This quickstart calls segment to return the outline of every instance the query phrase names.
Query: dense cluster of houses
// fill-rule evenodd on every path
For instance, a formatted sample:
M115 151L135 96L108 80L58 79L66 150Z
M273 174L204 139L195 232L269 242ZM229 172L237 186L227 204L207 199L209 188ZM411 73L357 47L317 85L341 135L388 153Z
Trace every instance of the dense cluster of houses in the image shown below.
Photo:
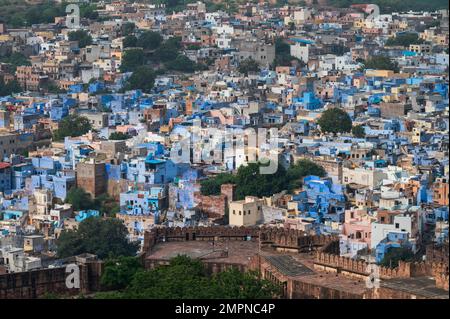
M350 257L370 256L380 263L391 247L404 247L418 253L427 244L448 242L449 166L448 11L381 14L370 19L359 6L344 9L316 6L288 6L275 8L264 1L239 6L237 13L208 12L203 2L190 3L184 11L170 13L161 5L112 1L97 9L102 21L82 22L82 26L93 38L92 44L80 49L77 41L68 41L69 28L61 26L66 17L55 18L55 22L22 29L11 29L0 21L0 52L21 52L30 60L30 66L18 66L13 73L8 63L0 63L0 75L6 82L16 80L24 91L0 97L0 270L15 272L44 267L55 253L55 242L62 230L74 228L87 217L108 215L96 209L76 210L65 199L72 188L83 188L93 199L108 195L121 207L113 215L125 222L131 240L143 240L144 232L154 227L210 226L214 225L247 226L262 225L302 230L312 235L340 235L340 255ZM124 53L122 24L135 23L136 32L147 30L158 32L165 39L181 36L182 54L196 63L208 63L209 68L192 73L168 72L157 76L151 92L121 90L130 74L119 72ZM300 159L308 159L325 168L326 177L308 175L294 192L285 191L261 198L250 196L236 201L236 185L222 184L220 195L205 195L200 192L201 181L239 168L257 160L264 150L287 168ZM317 122L323 112L335 107L345 110L355 125L362 126L363 134L344 133L330 134L321 132ZM62 120L73 113L87 118L93 129L85 134L56 141L51 136ZM245 129L277 128L277 142L260 143L253 150ZM362 62L375 56L390 57L399 70L365 69ZM388 39L414 33L422 42L405 46L385 46ZM289 63L278 63L277 42L281 40L289 46ZM250 58L257 62L260 69L243 74L238 68ZM188 140L190 148L186 158L181 159L181 143ZM48 80L66 93L51 93L46 90ZM109 139L111 134L120 132L128 137L122 140ZM227 136L231 132L231 144L238 147L228 147Z

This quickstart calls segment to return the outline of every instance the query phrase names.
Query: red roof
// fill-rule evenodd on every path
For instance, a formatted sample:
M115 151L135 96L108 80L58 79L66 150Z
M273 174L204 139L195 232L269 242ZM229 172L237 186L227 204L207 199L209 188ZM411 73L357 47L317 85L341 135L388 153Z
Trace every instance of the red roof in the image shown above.
M0 169L2 169L10 167L11 165L10 163L2 162L0 162Z

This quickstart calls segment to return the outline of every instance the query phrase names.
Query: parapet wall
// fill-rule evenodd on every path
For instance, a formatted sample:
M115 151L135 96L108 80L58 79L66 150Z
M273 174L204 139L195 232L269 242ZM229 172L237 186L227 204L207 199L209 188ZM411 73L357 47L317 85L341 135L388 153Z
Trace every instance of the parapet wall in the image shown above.
M80 288L68 288L66 284L66 279L69 273L66 273L66 267L62 267L34 270L26 272L10 273L0 275L0 299L32 299L45 297L46 294L53 294L69 296L72 295L77 295L81 293L87 293L100 290L100 286L99 282L102 270L102 264L99 260L98 262L91 262L83 264L79 264L80 270Z
M394 268L379 266L379 274L381 279L404 278L427 276L433 276L436 280L436 287L448 290L448 281L449 279L448 264L440 262L404 262L400 261L398 267ZM314 265L316 269L339 272L352 277L365 277L370 275L369 263L362 260L356 260L346 257L345 257L320 251L316 253Z
M175 227L165 227L155 228L145 233L144 240L144 252L149 253L156 244L166 241L214 240L250 240L255 241L260 240L261 245L265 247L269 246L280 250L309 251L325 245L338 239L334 236L317 235L311 236L302 231L298 230L270 227L237 227L216 226L212 227Z

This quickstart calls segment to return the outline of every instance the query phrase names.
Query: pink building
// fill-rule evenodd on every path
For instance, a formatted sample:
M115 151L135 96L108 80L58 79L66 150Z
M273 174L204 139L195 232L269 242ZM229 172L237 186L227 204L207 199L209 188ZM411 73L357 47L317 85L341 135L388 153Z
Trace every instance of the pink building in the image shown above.
M350 209L352 210L346 210L342 233L340 236L340 255L352 258L361 250L370 248L371 238L371 223L376 219L368 214L366 210Z

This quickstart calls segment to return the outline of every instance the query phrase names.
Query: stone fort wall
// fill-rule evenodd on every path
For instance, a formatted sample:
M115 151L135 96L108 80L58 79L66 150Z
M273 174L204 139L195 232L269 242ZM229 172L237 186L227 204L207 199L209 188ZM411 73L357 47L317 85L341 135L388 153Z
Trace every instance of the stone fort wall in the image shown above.
M218 241L225 240L245 240L258 241L262 247L271 247L278 250L307 251L314 250L336 240L335 236L316 235L312 236L300 230L288 229L273 227L237 227L216 226L212 227L183 227L169 228L167 227L155 228L145 233L143 253L151 253L152 248L157 244L166 241L179 241L202 240L210 241L214 240Z
M68 296L77 295L81 293L87 293L100 290L100 278L103 267L103 263L99 261L79 264L80 270L80 288L68 288L66 285L66 279L68 275L66 272L66 267L60 267L35 270L24 272L0 274L0 299L29 299L42 298L49 294L54 294Z
M427 261L425 262L404 262L400 261L398 267L394 268L384 267L379 267L379 274L381 279L404 278L427 276L431 276L435 278L436 282L436 287L444 289L448 291L449 287L449 272L448 263L437 261ZM314 266L317 270L331 271L344 274L350 277L359 278L368 276L370 273L368 268L369 263L363 260L357 260L321 251L317 251L316 254Z

